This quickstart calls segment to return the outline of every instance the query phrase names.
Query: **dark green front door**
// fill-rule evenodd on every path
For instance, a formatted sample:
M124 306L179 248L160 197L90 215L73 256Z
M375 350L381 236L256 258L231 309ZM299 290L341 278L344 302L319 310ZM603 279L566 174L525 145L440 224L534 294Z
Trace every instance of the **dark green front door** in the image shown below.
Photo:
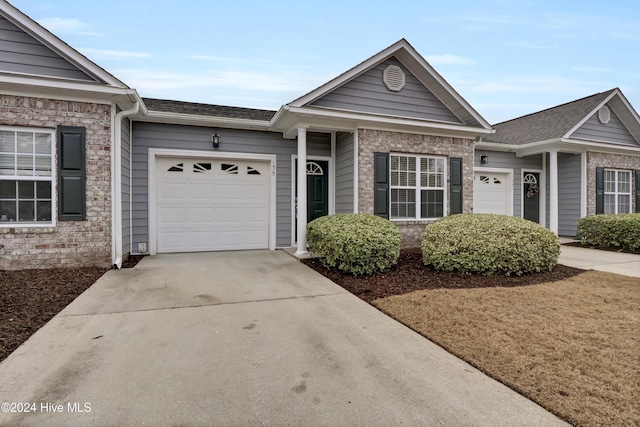
M317 218L328 214L328 202L329 198L328 191L328 161L310 160L306 164L307 176L307 224ZM297 161L296 163L296 178L297 176ZM297 195L297 180L295 190ZM297 225L295 229L297 236Z
M523 178L523 197L524 201L523 205L524 211L524 218L534 222L539 223L540 199L540 191L539 182L540 174L535 172L525 172Z

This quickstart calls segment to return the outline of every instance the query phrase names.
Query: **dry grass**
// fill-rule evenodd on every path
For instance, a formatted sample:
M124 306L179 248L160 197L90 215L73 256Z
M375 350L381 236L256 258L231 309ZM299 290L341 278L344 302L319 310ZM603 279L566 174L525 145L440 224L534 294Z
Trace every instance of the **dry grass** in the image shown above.
M640 426L640 279L594 271L590 271L563 281L515 288L445 289L420 291L376 300L372 304L422 334L454 354L536 402L570 423L583 426Z

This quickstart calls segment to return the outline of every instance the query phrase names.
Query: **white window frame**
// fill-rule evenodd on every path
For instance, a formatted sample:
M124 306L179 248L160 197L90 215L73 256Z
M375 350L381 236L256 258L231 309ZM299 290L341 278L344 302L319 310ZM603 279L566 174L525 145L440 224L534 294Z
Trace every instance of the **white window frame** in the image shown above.
M18 133L18 132L48 134L51 139L51 175L47 176L37 175L0 175L0 181L4 180L11 181L26 181L30 182L39 181L49 182L51 186L51 221L2 221L0 216L0 228L10 227L14 228L35 227L49 227L56 226L57 212L57 185L56 180L57 176L56 163L56 146L55 129L23 127L0 126L0 131L8 131ZM16 156L17 154L14 150Z
M438 219L440 217L427 217L423 218L420 216L422 200L421 201L422 190L441 190L443 195L442 217L448 216L448 198L447 187L448 179L447 158L443 156L429 155L421 155L402 153L390 153L389 164L389 213L391 221L426 221ZM391 159L394 157L408 157L415 158L416 170L415 168L416 180L416 186L407 186L391 185ZM392 195L394 189L415 189L415 217L395 217L391 216ZM442 187L421 186L421 159L434 159L442 161L443 167L443 183Z
M612 169L608 168L604 170L604 183L605 213L631 213L633 204L632 199L632 190L633 185L632 180L633 178L630 170ZM625 192L619 191L620 177L621 174L626 174L628 177L629 191ZM629 209L625 212L620 212L619 205L619 196L628 196L629 200ZM614 212L606 212L606 195L614 195ZM614 172L614 179L613 183L614 187L614 191L607 191L607 183L613 182L607 179L608 172Z

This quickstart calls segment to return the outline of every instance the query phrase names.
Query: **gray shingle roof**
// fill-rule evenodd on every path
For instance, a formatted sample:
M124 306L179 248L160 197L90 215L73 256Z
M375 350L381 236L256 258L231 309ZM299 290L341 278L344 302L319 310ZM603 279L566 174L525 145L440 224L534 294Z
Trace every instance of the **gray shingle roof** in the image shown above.
M166 100L147 98L142 98L148 110L153 111L197 115L215 117L232 118L254 120L269 121L277 111L237 107L215 105L189 102Z
M522 144L559 138L563 137L566 133L582 120L616 89L612 89L605 92L599 93L574 101L494 125L495 133L484 137L484 141L512 144Z

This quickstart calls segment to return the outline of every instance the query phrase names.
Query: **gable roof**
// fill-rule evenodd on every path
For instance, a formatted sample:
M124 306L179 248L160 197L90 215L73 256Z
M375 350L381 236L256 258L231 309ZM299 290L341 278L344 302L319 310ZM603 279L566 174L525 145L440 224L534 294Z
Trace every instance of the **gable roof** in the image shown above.
M191 115L198 115L218 117L251 120L268 121L275 115L276 111L272 110L265 110L249 108L226 106L179 101L165 100L150 98L142 98L147 110L151 111Z
M73 66L83 73L92 78L95 82L118 88L128 89L128 86L99 66L91 61L33 20L16 8L4 0L0 0L0 15L17 27L51 50L53 54L58 56L67 61Z
M309 108L312 103L376 66L392 57L396 58L466 126L475 126L491 130L490 124L461 97L405 39L402 39L392 45L321 86L289 103L285 107Z
M635 111L618 88L609 90L534 113L493 125L496 133L483 137L483 141L507 144L520 145L535 142L571 138L573 133L604 105L608 104L614 111L636 140L640 141L640 119Z

